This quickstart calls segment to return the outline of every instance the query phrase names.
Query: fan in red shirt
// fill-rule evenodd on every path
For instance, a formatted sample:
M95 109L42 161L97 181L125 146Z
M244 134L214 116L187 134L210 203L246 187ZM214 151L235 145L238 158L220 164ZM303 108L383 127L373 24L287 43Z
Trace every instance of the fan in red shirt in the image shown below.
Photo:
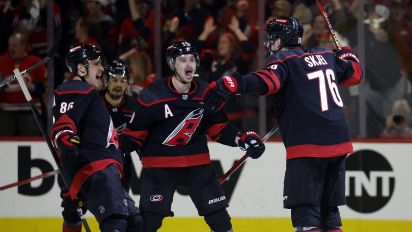
M0 132L0 136L27 136L40 135L39 131L25 98L16 80L0 89L0 126L2 129ZM41 59L40 57L28 54L26 50L27 41L27 37L20 32L16 32L9 37L8 46L8 51L0 57L0 80L12 74L14 69L17 68L22 71L38 63ZM33 98L33 103L38 110L41 110L41 97L44 90L44 83L46 80L46 70L44 64L38 68L33 70L24 78Z

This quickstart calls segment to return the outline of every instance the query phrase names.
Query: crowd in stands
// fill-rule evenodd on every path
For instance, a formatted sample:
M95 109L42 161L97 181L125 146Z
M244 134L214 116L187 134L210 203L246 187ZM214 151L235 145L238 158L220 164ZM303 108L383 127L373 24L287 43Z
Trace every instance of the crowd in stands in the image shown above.
M13 73L14 68L24 69L38 62L42 57L51 56L55 57L54 68L54 82L55 86L71 78L67 71L64 58L70 46L75 43L89 43L100 47L104 52L106 62L119 58L127 63L131 75L130 94L136 95L156 78L161 78L169 75L166 63L162 65L162 77L155 76L155 0L54 0L53 6L47 6L48 0L0 0L0 81ZM346 105L353 137L359 136L359 95L363 93L366 100L366 113L367 137L407 137L412 135L411 105L412 57L412 0L370 0L362 7L357 0L323 0L322 3L334 26L342 45L351 45L357 53L363 52L364 56L365 80L361 89L340 89L340 93ZM162 0L161 4L161 43L163 52L172 40L188 40L198 49L200 58L199 78L211 82L222 76L236 71L244 74L257 68L258 58L259 31L268 20L278 16L293 16L299 18L304 25L303 48L317 46L331 49L335 48L328 30L314 0L265 0L265 21L261 26L258 21L258 1L246 0ZM0 88L0 136L19 136L38 135L40 134L16 82ZM247 103L240 105L234 100L227 104L229 118L242 124L245 129L257 129L258 96L241 101ZM27 81L30 90L34 96L36 107L44 113L45 105L52 100L45 98L46 86L47 74L45 65L29 74ZM53 13L54 34L53 49L48 49L47 32L47 13L50 8ZM364 45L358 40L358 19L364 24ZM365 18L359 19L359 7L364 10ZM273 99L268 97L268 110ZM403 128L396 127L401 120ZM270 125L277 120L270 118ZM248 119L252 124L243 125Z

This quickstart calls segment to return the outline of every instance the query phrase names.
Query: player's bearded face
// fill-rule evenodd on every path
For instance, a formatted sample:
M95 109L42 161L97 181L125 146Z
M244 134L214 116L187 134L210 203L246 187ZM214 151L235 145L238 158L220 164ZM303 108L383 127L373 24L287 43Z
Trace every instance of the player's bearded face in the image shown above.
M196 71L196 59L194 55L192 54L186 54L180 56L176 58L175 66L176 72L179 76L181 78L186 82L191 82Z
M86 79L87 83L88 83L93 86L98 90L101 90L103 87L103 80L102 82L104 68L102 64L102 60L100 58L96 60L94 60L89 62L88 71L88 75Z
M126 90L128 87L128 83L126 78L118 75L111 75L107 83L107 92L111 98L116 100L121 98L124 94Z

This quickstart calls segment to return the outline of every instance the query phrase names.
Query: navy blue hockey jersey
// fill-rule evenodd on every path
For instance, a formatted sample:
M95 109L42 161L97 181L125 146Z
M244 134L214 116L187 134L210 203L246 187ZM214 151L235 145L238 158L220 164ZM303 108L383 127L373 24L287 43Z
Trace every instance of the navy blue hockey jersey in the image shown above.
M120 134L127 126L133 119L135 117L135 113L138 107L135 98L132 97L127 95L124 96L119 106L114 107L105 99L104 94L101 96L109 112L111 117L117 133Z
M337 85L350 86L360 83L362 75L362 71L359 63L338 58L332 51L320 48L314 48L306 51L298 49L279 51L268 57L266 68L244 76L256 80L256 78L265 83L266 94L275 94L275 103L276 114L285 147L287 151L287 159L302 157L333 157L349 153L353 151L342 99L339 93Z
M51 131L51 137L55 146L57 137L66 130L70 131L78 135L80 139L79 151L77 157L67 157L68 155L61 154L61 162L65 178L69 185L69 192L71 197L75 198L83 183L94 173L103 169L110 164L116 164L122 171L122 156L118 147L117 136L109 113L106 108L97 91L90 85L82 81L77 80L73 80L62 84L55 89L55 102L53 108L53 116L55 121Z
M128 128L123 131L122 136L125 135L136 144L144 168L157 167L187 167L208 164L211 162L209 152L207 145L207 135L216 141L231 146L238 146L235 142L235 138L239 130L228 123L225 113L221 111L210 113L204 109L203 99L202 95L209 84L196 78L192 83L192 87L189 93L178 93L174 88L171 82L172 78L167 78L158 80L148 87L143 90L138 99L138 107L133 121Z

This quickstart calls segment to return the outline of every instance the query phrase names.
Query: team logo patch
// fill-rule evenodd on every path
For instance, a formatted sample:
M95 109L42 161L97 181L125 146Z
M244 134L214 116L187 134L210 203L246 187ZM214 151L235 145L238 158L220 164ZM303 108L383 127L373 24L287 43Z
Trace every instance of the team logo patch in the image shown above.
M105 212L105 208L103 206L99 206L99 208L98 208L100 213L103 214Z
M183 94L182 97L183 100L188 100L188 95L187 94Z
M198 127L203 117L203 114L204 110L202 109L196 109L188 114L179 124L168 136L163 142L164 145L171 146L183 146L187 144Z
M159 194L155 194L155 195L150 196L150 201L155 202L161 202L163 200L163 196Z

